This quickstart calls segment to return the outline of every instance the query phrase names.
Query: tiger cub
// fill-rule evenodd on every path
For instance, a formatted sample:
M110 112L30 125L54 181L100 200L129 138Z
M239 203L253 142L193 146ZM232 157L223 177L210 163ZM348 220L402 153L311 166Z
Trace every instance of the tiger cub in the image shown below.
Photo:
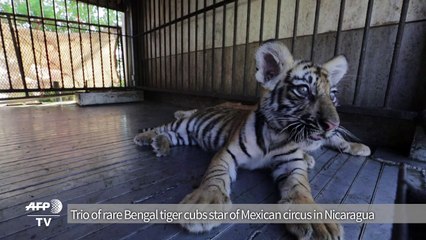
M366 145L346 141L343 137L344 130L339 125L340 121L335 106L334 88L349 68L345 56L338 56L319 66L307 61L295 61L286 47L277 41L269 41L260 46L255 55L257 68L256 79L263 87L263 92L259 102L252 110L234 109L227 107L214 107L203 110L181 111L176 114L176 120L163 126L147 130L137 135L133 141L138 145L151 145L157 156L165 156L173 145L198 145L206 150L217 151L208 168L199 187L185 197L181 203L209 203L213 204L230 203L231 182L236 180L237 168L254 169L268 167L272 168L272 174L280 192L281 199L278 203L310 204L314 203L307 175L308 162L314 159L306 153L325 145L335 148L342 152L360 156L370 155L370 149ZM342 239L343 231L340 225L331 223L321 224L285 224L288 230L299 238L306 239ZM191 232L202 232L210 230L218 224L200 224L193 223L182 225Z

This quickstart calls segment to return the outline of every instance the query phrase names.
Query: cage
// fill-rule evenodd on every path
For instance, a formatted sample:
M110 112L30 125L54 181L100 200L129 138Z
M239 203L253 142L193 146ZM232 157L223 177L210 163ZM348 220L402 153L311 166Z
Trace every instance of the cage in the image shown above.
M0 103L4 105L0 109L0 238L9 239L207 239L296 239L282 224L224 224L203 234L190 234L177 224L71 224L66 204L176 204L200 184L203 174L214 154L195 147L172 147L169 155L158 159L149 148L136 147L132 140L140 129L154 127L172 121L175 110L200 108L219 104L234 109L250 109L262 96L262 86L256 82L255 53L264 42L273 39L285 44L295 58L321 64L338 55L344 55L349 63L348 71L337 87L338 111L342 124L372 149L369 157L353 156L327 148L312 152L317 165L307 173L315 202L326 204L383 204L420 202L408 199L414 194L424 196L426 156L425 118L426 4L421 0L322 0L147 0L141 1L119 0L0 0ZM238 204L270 204L279 201L279 194L269 170L248 171L241 168L232 187L232 202ZM421 228L415 226L363 223L343 224L346 239L408 239L421 235ZM57 214L26 210L30 204L47 203L58 207L58 200L65 207ZM75 95L80 106L67 102L51 105L46 98ZM42 104L28 107L27 100L41 100Z

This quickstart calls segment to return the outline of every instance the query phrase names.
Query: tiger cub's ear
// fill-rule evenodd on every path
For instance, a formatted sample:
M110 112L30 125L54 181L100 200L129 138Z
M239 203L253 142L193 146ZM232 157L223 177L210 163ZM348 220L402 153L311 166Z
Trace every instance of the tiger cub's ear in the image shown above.
M348 69L348 63L346 59L343 55L341 55L333 58L324 64L323 65L322 67L328 71L329 77L330 82L331 86L336 86L346 73Z
M270 41L263 44L259 48L256 53L256 64L257 70L256 75L256 79L265 89L273 90L275 86L280 80L284 79L287 72L293 65L294 61L292 56L286 46L281 43L277 41Z

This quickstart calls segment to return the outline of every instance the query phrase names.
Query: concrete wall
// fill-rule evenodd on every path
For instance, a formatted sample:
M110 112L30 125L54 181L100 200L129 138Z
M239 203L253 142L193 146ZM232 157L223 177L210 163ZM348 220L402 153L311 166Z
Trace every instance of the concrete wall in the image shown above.
M253 57L260 40L275 38L275 31L278 0L265 0L263 32L260 36L261 0L250 0L249 32L246 32L248 0L238 0L235 46L233 32L235 27L234 18L235 3L227 3L224 22L224 6L215 9L215 21L213 26L213 10L146 35L140 35L136 38L139 80L137 84L155 88L166 88L182 91L231 96L255 96L257 88L254 79L255 67ZM368 0L347 0L345 6L339 54L345 54L348 58L350 65L349 73L341 83L339 97L341 104L369 107L383 107L386 89L388 86L390 69L402 4L402 0L374 0L371 22L371 28L366 48L364 69L359 80L359 94L354 96L355 86L367 9ZM389 103L391 108L416 111L424 109L426 89L424 82L426 57L426 5L424 0L410 0L406 24L395 74L395 79L390 87ZM155 27L185 15L196 10L196 0L178 1L175 7L175 0L150 0L145 6L139 1L134 1L135 30L138 35L148 26ZM321 0L318 22L318 32L314 46L314 62L322 63L333 56L340 5L340 0ZM316 7L317 0L300 0L297 28L297 36L294 48L294 58L310 59ZM295 0L282 0L280 13L278 37L291 49L295 9ZM204 8L204 0L198 0L198 9ZM208 0L206 6L213 4L213 0ZM204 23L206 28L204 42ZM234 50L236 59L232 60ZM214 43L215 51L211 50ZM225 40L223 49L223 35Z

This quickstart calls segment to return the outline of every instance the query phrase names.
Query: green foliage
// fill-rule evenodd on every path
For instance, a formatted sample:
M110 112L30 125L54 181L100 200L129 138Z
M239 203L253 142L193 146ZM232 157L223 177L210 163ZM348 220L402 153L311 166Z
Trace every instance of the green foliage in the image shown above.
M97 24L115 26L117 25L117 13L118 15L118 24L121 25L121 13L114 10L109 10L105 8L72 0L13 0L13 4L14 8L12 8L12 0L0 0L0 13L13 13L14 9L16 14L19 14L40 17L62 20L77 21L85 23ZM45 29L49 31L54 31L56 26L52 25L53 21L45 21ZM67 31L66 23L62 22L58 22L58 31ZM16 23L22 27L27 27L30 25L26 22L20 21ZM72 32L78 32L78 29L72 27L78 27L78 24L73 24L70 30ZM81 25L81 31L88 31L88 27L85 25ZM33 22L32 27L36 28L36 29L41 27L37 24ZM96 28L92 27L92 30L99 30Z

